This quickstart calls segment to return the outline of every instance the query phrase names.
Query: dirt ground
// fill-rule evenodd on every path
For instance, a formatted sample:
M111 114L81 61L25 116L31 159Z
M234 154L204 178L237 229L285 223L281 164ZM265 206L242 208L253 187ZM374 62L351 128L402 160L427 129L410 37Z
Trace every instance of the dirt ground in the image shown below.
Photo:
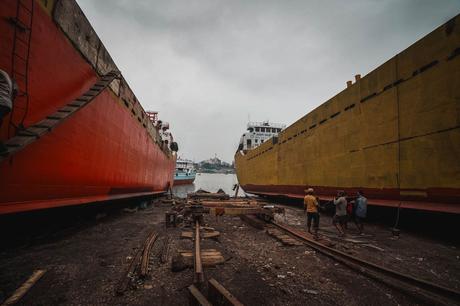
M180 250L193 250L193 240L180 238L181 233L191 228L165 228L164 213L170 208L157 199L153 204L139 210L121 209L88 217L85 222L52 234L48 233L33 242L1 249L0 258L0 302L9 296L37 269L47 269L46 273L18 304L21 305L188 305L188 286L193 283L193 267L177 272L171 271L171 262ZM225 259L225 263L204 269L205 279L215 278L245 305L412 305L418 303L412 298L359 274L303 245L295 246L286 246L263 230L256 229L234 216L217 217L206 215L205 224L222 233L217 240L203 239L201 249L215 249L220 251ZM398 240L393 237L387 228L377 225L366 225L364 236L359 236L353 224L349 224L349 232L346 239L338 238L329 216L322 215L320 225L321 239L329 241L336 248L353 255L417 277L460 290L460 251L458 246L403 233ZM131 260L153 228L160 234L152 250L149 276L145 279L135 278L123 295L116 295L115 291ZM303 210L286 206L286 215L277 217L278 221L305 229ZM163 264L159 260L163 244L168 235L171 239L169 260Z

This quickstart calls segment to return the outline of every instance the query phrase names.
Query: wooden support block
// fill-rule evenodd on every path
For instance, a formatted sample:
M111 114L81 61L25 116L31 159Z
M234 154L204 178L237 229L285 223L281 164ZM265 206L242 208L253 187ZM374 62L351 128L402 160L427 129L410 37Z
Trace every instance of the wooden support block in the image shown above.
M212 306L212 305L204 296L194 285L190 285L188 288L189 292L189 304L195 306Z
M193 232L182 232L181 234L181 238L188 239L192 239L193 237Z
M215 238L219 236L220 236L220 232L216 231L211 231L213 232L207 232L203 233L203 238Z
M215 229L216 228L203 226L200 228L206 231L215 231Z
M213 305L226 305L243 306L243 304L224 287L214 279L212 277L208 282L208 296L210 300Z
M201 262L203 266L214 266L218 264L222 264L226 261L225 260L220 251L213 249L207 249L201 251ZM193 252L189 251L180 251L180 255L183 257L185 262L187 262L187 265L192 265L192 260L194 256Z

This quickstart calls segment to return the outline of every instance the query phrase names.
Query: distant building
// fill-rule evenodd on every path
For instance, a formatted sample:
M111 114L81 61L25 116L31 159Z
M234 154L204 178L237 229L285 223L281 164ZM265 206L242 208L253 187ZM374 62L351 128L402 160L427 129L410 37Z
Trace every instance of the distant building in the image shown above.
M221 160L216 156L214 157L197 163L197 168L198 170L203 172L220 173L232 173L234 168L234 165Z

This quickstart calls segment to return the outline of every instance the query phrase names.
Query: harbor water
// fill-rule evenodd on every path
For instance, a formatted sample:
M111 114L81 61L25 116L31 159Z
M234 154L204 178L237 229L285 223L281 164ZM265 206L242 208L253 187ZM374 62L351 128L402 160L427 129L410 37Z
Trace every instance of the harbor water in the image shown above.
M185 197L189 193L194 192L201 189L211 192L216 192L220 188L230 195L234 195L233 187L237 182L237 178L235 174L205 173L198 173L195 180L193 184L185 185L179 185L173 187L173 194L180 197Z

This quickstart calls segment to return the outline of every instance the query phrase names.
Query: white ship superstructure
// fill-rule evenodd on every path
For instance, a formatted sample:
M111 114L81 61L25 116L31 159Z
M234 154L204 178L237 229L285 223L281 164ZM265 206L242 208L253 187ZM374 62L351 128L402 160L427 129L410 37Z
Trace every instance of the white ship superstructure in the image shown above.
M249 122L247 125L247 130L241 137L239 146L238 150L245 150L252 149L260 145L267 140L273 137L278 135L286 126L285 124L273 123L266 121L261 122Z
M176 170L174 178L174 184L176 185L187 184L191 184L193 183L195 179L196 173L195 167L193 161L185 159L179 158L176 162Z

